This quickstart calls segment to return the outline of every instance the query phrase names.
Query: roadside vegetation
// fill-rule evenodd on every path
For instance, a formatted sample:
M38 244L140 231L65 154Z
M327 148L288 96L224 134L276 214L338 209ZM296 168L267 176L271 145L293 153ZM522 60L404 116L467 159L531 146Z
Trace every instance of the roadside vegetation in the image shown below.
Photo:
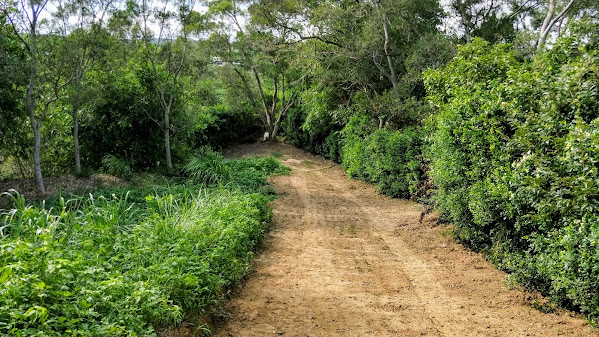
M49 336L152 336L161 328L173 327L186 319L218 313L219 307L228 289L248 273L253 252L264 236L270 216L269 202L274 198L265 185L267 175L284 173L286 169L271 157L229 161L210 151L190 161L184 176L171 178L159 185L147 184L141 188L104 189L85 195L71 195L53 199L35 205L27 204L22 195L13 194L14 208L0 212L0 334L20 336L40 335ZM222 169L198 171L198 162Z

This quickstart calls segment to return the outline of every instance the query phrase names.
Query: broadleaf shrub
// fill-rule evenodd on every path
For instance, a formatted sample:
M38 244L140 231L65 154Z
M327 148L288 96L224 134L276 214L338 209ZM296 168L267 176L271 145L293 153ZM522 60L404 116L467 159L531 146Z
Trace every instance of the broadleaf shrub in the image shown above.
M523 284L540 290L560 304L581 310L595 323L599 322L599 304L597 259L599 250L597 222L599 178L599 57L597 40L589 37L597 28L574 24L565 38L561 39L550 49L536 55L530 60L518 60L509 45L491 45L481 39L460 47L456 58L444 69L428 72L425 76L429 102L436 111L426 125L431 134L425 153L431 162L430 174L437 187L435 201L445 217L457 225L459 239L474 248L484 250L494 262Z
M381 129L375 131L375 122L367 116L354 116L342 132L343 137L342 164L348 175L374 184L378 192L395 197L402 197L407 198L415 192L417 186L424 177L419 159L421 155L421 143L422 137L419 131L413 128L408 128L398 131L393 131Z

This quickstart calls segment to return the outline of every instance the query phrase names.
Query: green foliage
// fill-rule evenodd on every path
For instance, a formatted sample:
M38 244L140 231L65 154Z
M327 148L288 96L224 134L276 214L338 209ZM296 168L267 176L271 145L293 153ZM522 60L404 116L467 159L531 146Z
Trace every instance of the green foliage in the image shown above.
M197 120L194 132L194 136L195 146L201 146L222 147L233 142L243 140L248 138L259 129L257 116L247 107L240 107L236 110L224 104L215 104L217 105L201 107L199 115L196 118Z
M61 198L47 204L55 207L27 205L22 195L13 196L16 208L0 213L0 334L10 336L36 335L53 336L155 336L157 328L174 326L187 317L214 312L223 298L223 289L231 286L248 272L252 252L263 237L270 214L267 204L271 198L260 192L247 193L239 183L237 187L210 189L186 182L182 184L173 182L168 185L138 190L96 194L65 200ZM283 170L275 159L254 159L230 162L237 168L242 167L258 174L244 176L244 183L255 186L264 184L266 174Z
M81 145L82 165L93 168L99 168L104 157L109 154L119 157L127 157L135 164L135 168L144 169L157 166L158 161L164 163L164 151L161 127L151 119L160 120L159 107L153 103L151 89L144 85L143 68L132 61L124 67L115 68L110 72L94 71L89 74L102 87L102 91L88 114L81 117Z
M209 148L203 148L200 155L191 159L186 165L183 170L186 175L198 183L211 186L218 185L222 186L226 185L230 187L241 188L246 191L259 191L260 187L267 184L266 177L270 175L279 175L287 173L289 169L283 166L273 157L251 157L241 161L224 159L221 153L216 152Z
M344 137L342 163L348 175L374 184L378 192L395 197L409 198L416 190L417 185L425 178L420 164L422 135L416 129L408 128L398 131L392 131L380 129L370 133L374 123L366 117L354 117L343 131Z
M580 309L596 323L599 316L599 298L596 281L599 277L597 267L596 222L599 200L595 192L598 188L599 138L599 71L598 45L586 35L589 30L574 25L566 37L555 44L552 49L536 55L528 62L519 62L508 45L492 46L480 39L459 48L455 60L443 70L428 73L425 78L430 102L439 112L430 119L428 128L433 132L426 152L431 161L431 175L438 188L435 200L445 216L459 227L458 237L473 248L486 250L492 260L524 284L539 289L561 304Z
M496 188L495 176L490 175L496 170L501 170L509 158L504 148L511 131L506 114L507 104L499 88L506 80L509 71L519 65L506 45L492 46L487 42L476 38L473 43L459 47L457 56L444 70L427 73L426 80L430 103L440 111L430 119L434 129L428 154L431 160L430 174L438 188L437 195L437 204L447 219L460 225L460 238L474 247L479 247L487 243L491 232L496 229L486 220L500 218L499 211L503 208L492 201L502 192L502 188Z
M128 180L132 178L131 161L122 159L116 156L112 155L106 155L102 160L102 165L105 171L110 174L123 178Z
M0 122L0 179L7 178L14 178L19 173L23 174L21 168L26 165L31 157L33 140L31 129L28 124L25 108L25 101L24 92L20 89L25 85L27 80L25 68L26 50L19 42L18 38L14 33L3 12L0 16L0 75ZM16 168L9 167L8 163L15 163Z
M534 254L536 258L527 261L526 269L516 270L514 276L521 281L531 286L539 287L549 294L558 303L571 307L577 308L596 321L599 316L599 258L599 219L596 215L579 219L571 219L569 223L557 230L550 232L546 236L536 235L531 239ZM536 271L531 275L525 275L530 270Z
M376 121L365 115L356 115L351 118L349 122L342 131L343 140L342 157L342 165L348 176L355 178L364 178L362 171L366 165L364 162L364 151L366 143L365 139L373 132L376 130Z
M69 172L73 166L73 142L71 133L72 125L72 118L64 113L57 103L57 109L52 109L47 115L43 126L42 133L44 136L42 140L42 147L44 150L41 154L41 164L46 174L50 175L61 174L65 172Z
M295 107L290 109L282 123L282 127L284 131L285 141L289 143L337 162L340 162L341 140L340 131L342 127L340 122L333 121L331 117L340 117L338 116L333 116L329 113L321 116L322 118L310 116L314 111L310 112L305 110L303 105L302 107Z
M203 148L199 157L192 158L185 166L183 170L195 181L201 184L209 185L222 184L231 181L232 175L231 168L226 163L221 153L215 152L209 148Z

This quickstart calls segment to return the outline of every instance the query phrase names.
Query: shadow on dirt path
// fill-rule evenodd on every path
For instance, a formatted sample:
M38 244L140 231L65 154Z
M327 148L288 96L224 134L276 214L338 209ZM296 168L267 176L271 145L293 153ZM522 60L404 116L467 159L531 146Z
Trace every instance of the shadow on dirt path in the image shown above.
M452 241L448 227L434 225L436 219L434 214L429 215L421 225L418 221L421 212L417 203L377 195L371 186L347 178L339 166L287 145L270 143L239 146L230 151L229 156L275 154L286 165L292 168L291 175L272 178L272 186L280 196L273 204L273 222L262 251L255 259L255 273L237 289L225 309L231 316L216 329L216 336L363 336L367 335L522 336L536 335L597 336L597 331L590 329L585 321L566 312L545 314L533 308L534 295L516 290L508 290L503 284L505 274L497 270L481 256L465 249Z

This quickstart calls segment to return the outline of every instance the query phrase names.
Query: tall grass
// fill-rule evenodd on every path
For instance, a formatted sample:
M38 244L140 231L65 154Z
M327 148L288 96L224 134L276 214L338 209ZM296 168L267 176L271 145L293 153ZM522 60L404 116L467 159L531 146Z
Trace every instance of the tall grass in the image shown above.
M205 314L218 310L224 288L231 286L248 272L252 252L263 237L271 213L267 205L271 199L262 188L267 173L281 170L280 165L269 159L251 159L242 162L226 161L231 173L227 187L208 187L187 181L137 190L79 196L67 200L60 198L45 205L29 206L21 195L13 194L14 209L0 212L0 335L17 336L41 335L46 336L153 336L157 328L177 325L190 315Z
M131 168L132 164L133 164L130 160L126 160L116 156L112 155L106 155L101 161L103 169L108 173L122 178L128 180L132 178L133 172Z

